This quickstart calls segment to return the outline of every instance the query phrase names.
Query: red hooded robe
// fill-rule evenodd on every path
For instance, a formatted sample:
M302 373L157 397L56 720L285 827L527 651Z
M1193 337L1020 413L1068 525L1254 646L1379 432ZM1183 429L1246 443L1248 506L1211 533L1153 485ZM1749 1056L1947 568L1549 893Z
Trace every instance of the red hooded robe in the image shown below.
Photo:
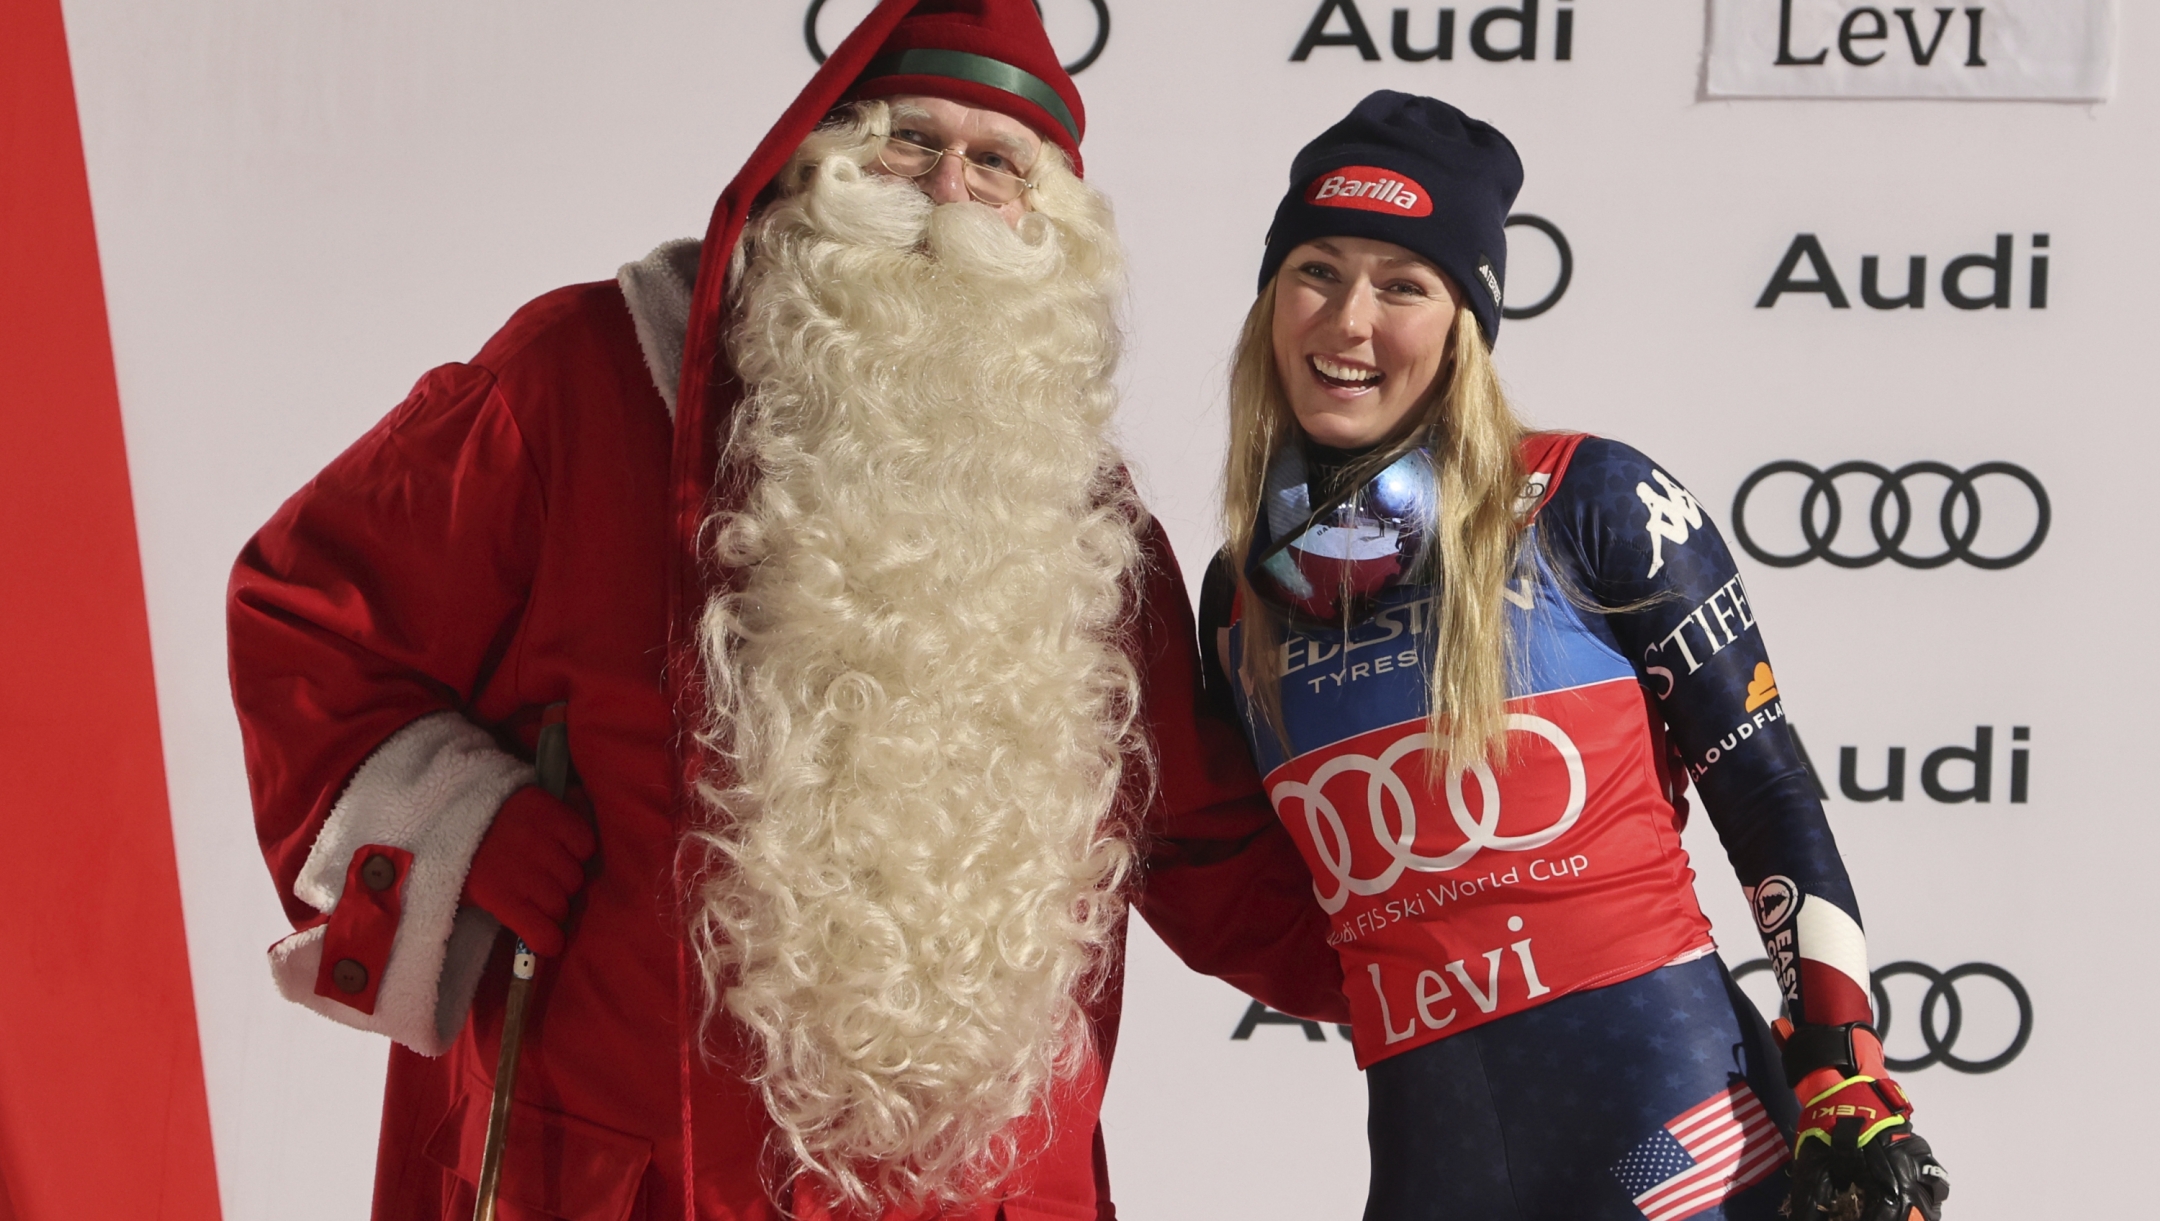
M509 943L490 916L457 901L472 854L506 796L525 783L542 709L567 700L572 752L596 813L603 866L585 889L568 951L542 964L525 1040L499 1194L503 1219L752 1219L782 1215L769 1195L771 1121L742 1073L750 1057L741 1031L723 1016L700 1037L696 959L686 943L677 847L698 810L687 781L713 766L684 731L703 710L694 618L725 573L699 557L697 527L715 509L741 503L744 474L719 470L719 441L742 394L721 349L726 258L760 194L817 121L850 94L929 93L1014 115L1066 148L1076 167L1084 113L1027 0L885 0L835 52L720 198L704 243L676 243L612 281L562 288L523 307L472 361L431 370L392 413L285 504L244 550L230 584L231 669L262 847L296 932L270 951L280 990L330 1018L392 1037L373 1211L379 1219L469 1218L498 1050ZM1190 606L1161 528L1147 526L1142 600L1132 637L1160 776L1143 821L1149 871L1135 902L1184 960L1291 1011L1342 1021L1339 970L1303 865L1265 801L1236 728L1200 715ZM1093 1013L1096 1057L1033 1118L1048 1134L1022 1143L1042 1150L990 1218L1111 1218L1097 1117L1118 1023L1115 978ZM783 1202L797 1217L824 1215L805 1190Z

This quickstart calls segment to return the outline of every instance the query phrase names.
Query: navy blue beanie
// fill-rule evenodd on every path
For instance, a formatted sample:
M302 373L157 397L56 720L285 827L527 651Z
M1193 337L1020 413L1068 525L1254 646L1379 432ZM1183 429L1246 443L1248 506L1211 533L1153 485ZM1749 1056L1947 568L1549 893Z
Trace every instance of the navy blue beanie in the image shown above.
M1373 239L1398 244L1430 260L1458 284L1490 344L1496 341L1503 297L1506 257L1505 223L1523 177L1515 147L1498 130L1436 99L1383 89L1369 95L1346 117L1304 147L1293 161L1289 192L1276 210L1258 283L1263 291L1295 246L1320 238L1338 236Z

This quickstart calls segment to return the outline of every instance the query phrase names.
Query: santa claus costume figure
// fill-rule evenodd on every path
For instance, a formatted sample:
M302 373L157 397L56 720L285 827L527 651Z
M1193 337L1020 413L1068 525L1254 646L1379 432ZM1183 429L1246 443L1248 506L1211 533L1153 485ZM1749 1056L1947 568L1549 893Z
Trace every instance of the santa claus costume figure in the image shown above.
M513 932L540 958L506 1132L496 1215L507 1218L1112 1217L1097 1118L1116 1028L1127 900L1188 960L1291 1012L1344 1019L1338 969L1296 851L1264 802L1234 727L1199 714L1189 606L1164 537L1137 502L1110 441L1122 260L1104 200L1080 179L1084 109L1027 0L885 0L834 53L721 197L704 240L667 244L610 282L564 287L524 307L471 361L433 369L389 416L290 500L244 551L230 587L232 671L263 850L297 931L269 955L284 996L392 1041L373 1210L378 1218L471 1216L489 1122ZM564 724L580 785L561 801L536 785L531 758L544 723Z

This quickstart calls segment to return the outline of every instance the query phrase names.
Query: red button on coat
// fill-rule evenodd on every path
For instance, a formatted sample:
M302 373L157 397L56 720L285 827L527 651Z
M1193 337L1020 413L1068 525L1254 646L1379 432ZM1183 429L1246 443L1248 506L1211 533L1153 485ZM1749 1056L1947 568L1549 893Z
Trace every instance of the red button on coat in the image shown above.
M341 991L348 994L356 994L366 989L369 982L370 974L364 965L351 957L337 961L331 972L333 984Z
M355 852L349 863L344 889L326 925L321 962L315 987L315 993L372 1016L402 915L402 893L414 858L408 850L382 845L365 845Z

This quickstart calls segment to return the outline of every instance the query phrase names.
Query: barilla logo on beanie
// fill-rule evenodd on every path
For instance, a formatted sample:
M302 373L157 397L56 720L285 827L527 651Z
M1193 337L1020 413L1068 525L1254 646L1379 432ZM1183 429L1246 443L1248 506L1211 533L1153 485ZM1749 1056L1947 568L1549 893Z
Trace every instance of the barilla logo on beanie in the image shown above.
M1315 179L1305 192L1304 201L1313 205L1348 208L1407 217L1426 217L1434 213L1431 195L1422 185L1397 172L1366 166L1348 166L1329 171Z

